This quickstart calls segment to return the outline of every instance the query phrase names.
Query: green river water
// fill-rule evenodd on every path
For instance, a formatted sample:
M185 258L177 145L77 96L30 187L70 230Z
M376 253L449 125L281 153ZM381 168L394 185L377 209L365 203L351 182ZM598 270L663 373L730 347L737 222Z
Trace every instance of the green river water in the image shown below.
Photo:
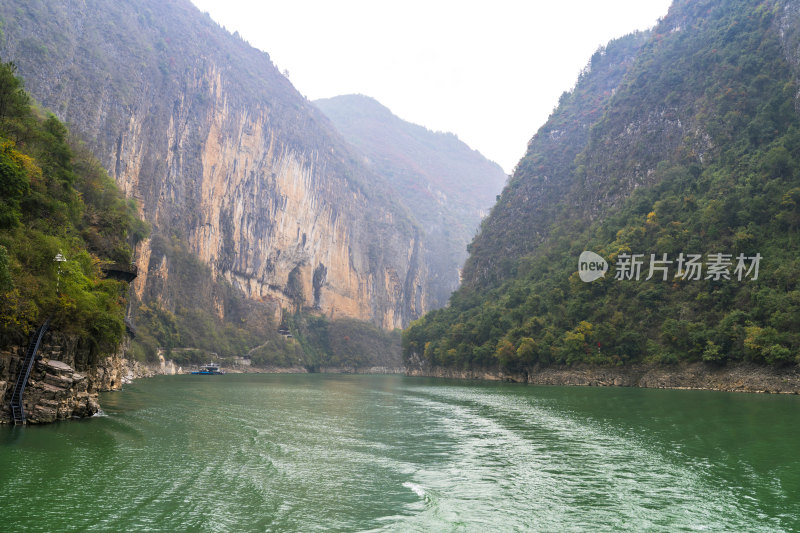
M609 388L547 387L384 376L244 375L159 377L135 382L120 392L101 395L105 416L38 427L0 428L0 531L554 531L800 531L800 397L711 392Z

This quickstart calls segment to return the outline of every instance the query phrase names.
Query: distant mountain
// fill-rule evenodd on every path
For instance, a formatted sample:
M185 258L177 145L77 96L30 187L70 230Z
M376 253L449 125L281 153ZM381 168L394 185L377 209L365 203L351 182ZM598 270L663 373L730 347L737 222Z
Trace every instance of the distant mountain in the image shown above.
M777 366L800 362L800 79L800 5L790 0L677 0L655 29L613 41L593 55L572 91L564 93L556 110L531 140L528 150L470 247L462 288L452 296L449 307L427 314L403 334L406 363L421 368L501 370L524 379L542 365L587 363L618 366L633 362L672 363L697 360L716 365L744 361ZM588 258L579 273L578 260L584 250L596 253ZM594 276L606 262L609 270L601 277Z
M432 307L442 307L458 285L460 270L467 256L466 246L474 236L482 217L486 215L507 178L499 165L488 160L450 133L433 132L423 127L402 120L373 98L360 95L348 95L318 100L314 102L328 117L347 141L360 150L365 157L364 163L389 181L400 200L407 205L416 219L420 221L426 233L428 266L431 277L430 292Z

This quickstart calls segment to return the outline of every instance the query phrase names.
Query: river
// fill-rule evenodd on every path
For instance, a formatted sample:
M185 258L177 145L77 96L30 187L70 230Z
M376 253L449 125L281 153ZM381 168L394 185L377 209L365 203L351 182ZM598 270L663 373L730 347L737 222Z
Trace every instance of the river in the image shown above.
M552 387L387 376L251 374L214 376L164 376L135 382L120 392L101 395L104 416L37 427L0 427L0 530L5 531L561 531L800 531L800 396L788 396L626 388Z

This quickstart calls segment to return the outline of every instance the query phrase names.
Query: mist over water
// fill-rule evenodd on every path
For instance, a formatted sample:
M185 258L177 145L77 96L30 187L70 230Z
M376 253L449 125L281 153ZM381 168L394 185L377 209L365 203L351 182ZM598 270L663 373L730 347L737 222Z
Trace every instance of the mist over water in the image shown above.
M42 427L0 428L0 518L8 530L45 531L589 531L667 530L672 531L790 531L800 529L799 397L707 392L604 388L545 387L419 379L393 376L297 375L164 376L138 382L101 398L106 416Z

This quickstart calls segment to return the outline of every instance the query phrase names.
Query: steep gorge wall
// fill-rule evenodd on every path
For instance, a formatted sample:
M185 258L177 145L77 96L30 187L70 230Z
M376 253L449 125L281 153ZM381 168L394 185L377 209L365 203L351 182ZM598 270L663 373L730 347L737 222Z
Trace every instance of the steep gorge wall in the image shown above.
M225 279L248 299L267 303L272 311L297 305L321 310L330 316L367 319L385 328L401 327L426 310L427 271L422 259L420 233L408 215L383 192L381 179L360 166L322 114L300 96L264 54L224 31L186 1L159 2L142 0L127 2L65 0L60 2L8 2L0 10L3 21L0 57L16 62L30 92L84 137L127 196L138 198L143 217L153 225L155 236L177 240L210 267L213 276ZM176 266L147 241L138 252L139 277L133 286L138 297L173 305L170 285ZM223 303L215 302L215 314L225 314Z
M694 172L718 159L722 147L747 126L741 116L756 109L766 81L783 75L783 71L755 74L760 66L754 55L763 52L768 57L785 57L795 79L800 71L800 35L796 3L779 1L713 0L675 0L666 16L652 29L618 38L596 51L572 90L563 94L558 107L529 143L528 150L472 245L464 269L464 284L468 287L491 287L513 276L518 258L544 250L554 226L584 226L601 219L624 204L634 191L648 188L668 180L666 169L679 166ZM722 50L738 42L742 50L724 58ZM765 125L763 133L752 127L752 137L773 135ZM762 32L756 42L748 42L755 31ZM796 97L795 109L800 109L800 97Z
M367 165L386 177L396 194L409 208L424 228L427 247L425 260L430 276L428 296L433 308L444 307L453 291L459 287L462 266L467 257L466 247L474 236L482 218L493 204L507 177L499 165L488 160L450 133L433 132L421 126L405 122L376 100L363 95L348 95L318 100L313 103L322 110L348 142L361 151Z
M581 188L583 184L573 178L576 157L590 144L595 125L613 104L614 98L650 36L650 32L638 32L613 41L596 52L571 91L563 93L558 106L548 120L530 140L526 155L521 159L489 216L482 221L480 231L468 248L470 254L464 265L463 280L466 287L492 286L506 278L519 258L538 249L550 237L550 226L557 217L562 217L565 206L586 205ZM582 214L578 208L568 214L571 221L579 220Z

